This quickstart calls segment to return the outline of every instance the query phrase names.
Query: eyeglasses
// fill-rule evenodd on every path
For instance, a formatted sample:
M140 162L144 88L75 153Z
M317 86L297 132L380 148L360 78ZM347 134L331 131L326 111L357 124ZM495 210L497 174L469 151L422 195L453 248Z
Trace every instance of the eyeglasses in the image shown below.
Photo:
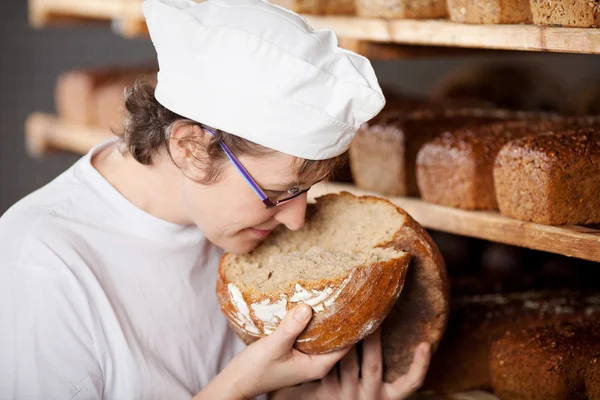
M308 186L308 187L294 186L286 191L283 191L279 194L270 198L264 192L258 185L240 162L233 154L223 141L219 140L219 145L240 174L267 208L272 208L297 197L309 191L312 185ZM206 127L202 128L215 136L216 134L214 131ZM317 183L321 181L320 179Z

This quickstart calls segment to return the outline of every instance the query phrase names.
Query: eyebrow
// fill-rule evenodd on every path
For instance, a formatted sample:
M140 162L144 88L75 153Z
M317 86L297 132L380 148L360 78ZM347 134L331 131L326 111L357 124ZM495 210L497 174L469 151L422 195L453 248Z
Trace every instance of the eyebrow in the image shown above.
M264 190L277 191L286 191L295 186L301 186L305 184L302 182L294 181L292 182L288 182L281 184L271 184L269 185L261 186ZM269 188L273 188L273 189L269 189Z
M288 190L296 186L303 186L308 184L304 181L292 181L282 184L278 184L268 185L264 186L266 187L260 186L263 190L274 191L279 191L283 192ZM316 180L315 181L310 184L313 185L320 181L324 180L327 177L323 177L323 178ZM268 187L273 187L282 188L284 189L268 189Z

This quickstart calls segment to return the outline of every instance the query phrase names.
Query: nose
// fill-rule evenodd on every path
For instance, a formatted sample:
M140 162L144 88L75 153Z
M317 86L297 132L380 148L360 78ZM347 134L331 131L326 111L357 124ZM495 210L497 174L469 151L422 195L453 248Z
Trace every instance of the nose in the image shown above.
M307 194L305 193L277 207L277 212L274 217L279 222L285 225L289 229L295 231L300 229L304 226L305 220L305 215L307 203Z

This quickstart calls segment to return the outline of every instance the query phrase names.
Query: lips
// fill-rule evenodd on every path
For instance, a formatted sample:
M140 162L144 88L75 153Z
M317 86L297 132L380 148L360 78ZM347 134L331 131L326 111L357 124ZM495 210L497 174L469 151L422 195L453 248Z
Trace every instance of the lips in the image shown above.
M248 230L260 238L266 238L271 232L271 230L265 230L253 228L248 228Z

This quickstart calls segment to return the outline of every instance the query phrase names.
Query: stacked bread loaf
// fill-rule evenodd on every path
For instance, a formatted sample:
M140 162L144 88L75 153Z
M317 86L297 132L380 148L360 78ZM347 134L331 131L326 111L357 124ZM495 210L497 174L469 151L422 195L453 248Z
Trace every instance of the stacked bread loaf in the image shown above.
M273 3L301 14L328 15L357 15L363 17L370 17L392 19L433 19L449 17L451 21L462 23L479 24L506 24L533 23L540 25L582 27L595 27L600 25L600 3L596 0L577 1L567 0L336 0L272 0Z
M360 16L368 17L422 19L435 18L442 18L448 16L446 0L356 0L357 14Z
M498 210L498 201L494 186L493 170L498 154L508 142L513 146L520 146L518 139L546 134L551 131L596 124L596 119L547 118L537 120L504 122L448 131L423 145L417 157L417 179L421 195L425 201L465 209ZM507 188L502 187L504 194ZM513 165L514 170L519 169Z
M351 15L355 14L355 0L273 0L272 3L288 9L300 14L315 14L317 15L321 14L338 15Z
M507 332L513 332L553 325L562 321L580 321L600 314L600 297L596 294L583 296L580 292L548 291L461 297L453 299L451 305L451 315L447 330L438 350L434 357L424 386L425 390L440 392L450 392L484 388L490 388L497 376L497 368L489 369L490 361L499 360L496 355L497 351L492 351L496 342L504 337ZM521 357L515 345L515 352L512 357L516 362L526 360L526 356ZM506 372L517 378L523 370L513 366L513 370ZM517 398L500 395L502 399ZM536 369L531 366L531 377ZM533 379L531 385L536 385ZM549 400L554 397L544 397ZM529 397L518 397L524 399Z
M529 0L448 0L448 6L450 19L455 22L479 24L501 24L530 23L532 18Z
M597 356L600 352L600 320L597 315L589 315L571 320L561 321L541 326L507 331L503 337L492 344L490 356L490 376L493 389L500 398L508 400L535 400L592 399L597 398L600 388L598 377L598 369ZM595 313L597 306L589 309L589 314Z
M115 130L121 129L124 118L124 91L126 87L131 85L138 79L143 79L155 85L157 68L153 67L115 67L111 68L83 69L69 71L60 75L57 81L55 92L55 100L57 112L61 119L85 126L91 126Z
M567 0L530 0L531 9L533 17L533 22L538 25L553 26L584 27L596 27L600 26L600 1L596 0L577 1Z
M500 150L495 162L494 173L494 183L499 206L501 213L518 219L553 225L576 224L588 224L600 222L600 130L595 127L549 133L545 135L531 136L510 142Z
M386 195L399 196L415 196L419 193L415 171L417 155L421 147L447 130L470 126L506 119L515 115L509 112L490 109L454 108L432 106L428 109L409 112L395 112L383 113L377 118L362 126L358 132L350 148L350 159L353 177L357 186L363 189L375 191Z

